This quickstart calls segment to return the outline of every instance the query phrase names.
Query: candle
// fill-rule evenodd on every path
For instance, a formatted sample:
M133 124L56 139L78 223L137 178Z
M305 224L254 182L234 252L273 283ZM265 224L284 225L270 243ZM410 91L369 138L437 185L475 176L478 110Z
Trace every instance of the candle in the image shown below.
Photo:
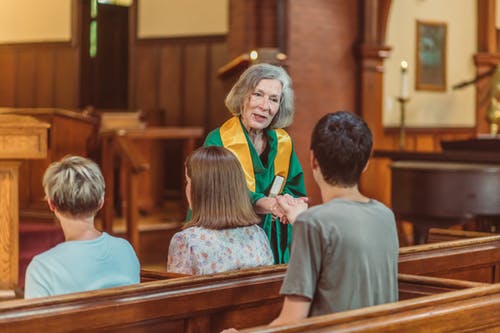
M408 64L405 60L401 61L401 84L400 97L403 98L408 98L409 94L409 89L408 74L407 67L408 69Z

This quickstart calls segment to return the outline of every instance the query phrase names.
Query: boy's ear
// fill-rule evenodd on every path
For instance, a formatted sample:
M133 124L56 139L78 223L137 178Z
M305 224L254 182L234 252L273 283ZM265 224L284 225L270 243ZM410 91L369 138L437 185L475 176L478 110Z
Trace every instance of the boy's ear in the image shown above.
M310 150L310 166L313 171L319 167L318 162L314 154L313 150Z
M102 198L99 203L99 205L98 210L99 210L103 207L104 203L104 198Z
M55 212L56 208L53 202L49 199L47 199L47 201L49 208L52 212Z
M368 166L370 162L370 160L368 160L362 171L362 173L366 172L366 171L368 168Z

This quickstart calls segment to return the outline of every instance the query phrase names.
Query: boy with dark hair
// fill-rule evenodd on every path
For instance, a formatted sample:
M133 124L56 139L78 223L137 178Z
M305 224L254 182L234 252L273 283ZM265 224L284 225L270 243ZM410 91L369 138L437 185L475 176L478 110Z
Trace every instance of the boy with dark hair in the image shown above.
M278 325L299 320L303 318L397 301L398 297L397 276L399 246L394 215L391 210L381 203L365 196L358 190L358 181L367 164L372 148L372 134L366 123L359 117L350 112L342 111L328 114L321 118L314 128L311 143L311 165L314 178L320 189L323 204L307 209L307 204L285 195L277 198L279 203L294 228L291 256L286 275L280 293L286 297L279 317L271 325Z

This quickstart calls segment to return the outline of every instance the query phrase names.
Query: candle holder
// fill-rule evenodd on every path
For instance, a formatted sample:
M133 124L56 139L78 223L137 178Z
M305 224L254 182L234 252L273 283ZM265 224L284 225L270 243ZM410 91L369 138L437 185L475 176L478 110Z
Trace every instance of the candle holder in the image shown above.
M405 106L408 101L409 101L409 97L398 97L397 100L399 102L400 106L400 127L399 146L400 150L405 150L406 132L405 134L406 129L405 120Z

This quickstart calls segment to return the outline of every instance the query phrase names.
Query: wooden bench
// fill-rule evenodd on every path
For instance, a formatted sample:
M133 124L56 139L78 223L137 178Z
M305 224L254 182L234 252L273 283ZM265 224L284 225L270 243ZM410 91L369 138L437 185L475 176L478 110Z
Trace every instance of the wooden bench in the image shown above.
M185 277L194 277L191 275L183 274L179 273L167 272L161 272L149 270L141 269L140 274L140 279L141 283L162 280Z
M256 332L265 333L306 332L310 333L321 332L379 332L390 333L403 332L407 333L422 332L500 332L500 326L500 284L495 284L481 287L435 295L389 304L382 305L328 315L309 318L296 323L273 328L265 327L257 327L240 331L244 333Z
M500 235L475 238L470 238L453 241L429 244L425 244L400 248L399 255L399 273L430 276L487 283L495 283L500 282ZM149 272L149 280L163 279L161 273L155 274L155 272ZM279 266L275 266L280 270Z
M162 280L131 286L81 293L29 300L9 301L0 303L0 331L5 333L12 332L18 333L39 331L54 332L82 331L89 332L204 332L217 332L227 327L249 327L268 323L278 315L282 305L282 297L278 294L286 270L286 266L279 266L217 274L213 275ZM401 299L406 299L478 286L480 284L464 281L453 281L427 277L400 275L399 280Z
M500 235L475 238L430 244L426 244L400 248L399 259L399 273L413 274L490 283L495 283L500 282Z
M278 313L283 303L279 291L287 266L281 265L257 269L202 276L172 279L170 273L161 273L143 272L143 280L164 279L139 285L25 301L8 301L0 304L0 332L48 331L53 332L77 331L140 332L147 330L149 332L215 332L226 327L247 327L269 323ZM435 269L442 266L433 264L432 260L454 263L445 257L459 258L471 252L482 258L481 251L490 252L498 248L499 236L483 238L417 246L401 250L400 265L412 264L418 267L417 272L423 273L421 261ZM400 274L399 279L400 296L402 300L454 290L477 286L477 283L462 281L450 281L424 276L411 276ZM464 270L468 264L457 260L457 264ZM455 254L452 250L453 246L461 250ZM439 249L444 249L440 256Z
M481 237L494 236L494 233L473 231L450 229L434 228L430 228L428 232L427 243L433 243L449 241L453 240L466 239Z

